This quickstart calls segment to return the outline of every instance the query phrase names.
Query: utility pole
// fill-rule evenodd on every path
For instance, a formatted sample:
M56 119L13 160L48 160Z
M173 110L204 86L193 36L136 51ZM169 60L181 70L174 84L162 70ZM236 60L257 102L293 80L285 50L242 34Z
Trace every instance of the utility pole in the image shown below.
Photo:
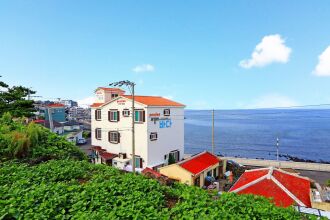
M48 112L48 116L50 128L51 132L53 132L53 122L52 115L52 111L51 107L48 106L47 110Z
M212 111L212 154L214 154L215 147L214 144L215 146L214 141L214 108Z
M126 85L129 89L131 91L132 99L132 171L135 175L135 167L136 169L135 160L135 122L135 85L137 85L133 82L127 80L125 81L121 81L113 83L110 83L109 86L117 86L122 87L120 86Z
M135 164L136 166L135 161L135 96L134 92L135 93L134 89L135 85L136 84L132 83L132 113L132 158L133 162L132 169L134 174L135 172Z

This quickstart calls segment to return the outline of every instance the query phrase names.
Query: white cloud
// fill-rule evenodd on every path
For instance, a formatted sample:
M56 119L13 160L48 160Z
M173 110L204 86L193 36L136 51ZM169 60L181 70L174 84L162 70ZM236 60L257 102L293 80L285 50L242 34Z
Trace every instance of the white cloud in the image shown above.
M270 35L263 37L262 41L256 46L252 54L250 59L246 60L242 60L239 64L241 67L245 68L258 67L262 67L275 62L280 63L287 63L289 59L290 54L292 50L288 47L285 44L285 40L278 34L274 34L276 35Z
M95 102L95 97L93 96L88 97L84 98L85 99L78 100L78 105L81 107L87 108L88 107Z
M286 96L281 95L277 94L269 94L262 96L252 101L252 103L243 107L246 109L265 108L271 108L282 107L282 108L295 106L299 106L299 103L298 103L292 99Z
M330 76L330 46L328 46L319 56L319 61L313 72L315 75L320 76Z
M137 73L148 72L152 72L156 69L155 68L153 65L149 64L140 64L142 65L138 65L132 69L132 71Z

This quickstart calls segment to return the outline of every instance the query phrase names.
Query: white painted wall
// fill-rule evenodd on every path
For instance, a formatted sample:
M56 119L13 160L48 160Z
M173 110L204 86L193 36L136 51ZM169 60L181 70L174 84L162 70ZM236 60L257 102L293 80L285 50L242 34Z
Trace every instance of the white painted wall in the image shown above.
M147 132L148 130L148 165L154 165L161 164L168 161L168 155L165 162L164 155L169 154L170 151L179 150L180 152L180 161L183 157L184 151L184 109L176 107L148 107L146 117L148 125ZM171 120L171 127L160 128L160 122L157 120L155 124L151 119L150 114L154 114L156 113L160 113L159 119L167 119ZM157 132L158 136L158 140L152 141L150 140L149 136L151 132ZM170 109L170 116L163 116L163 109Z
M143 158L143 167L165 163L164 156L173 150L179 150L181 159L183 157L184 149L184 112L183 107L148 107L142 104L135 102L135 109L141 109L145 110L145 117L146 121L143 123L135 123L135 154ZM91 117L92 121L91 125L92 133L92 145L96 146L100 146L108 151L108 152L117 154L120 153L126 153L128 158L131 158L132 138L132 132L131 128L132 118L123 116L121 112L125 109L131 109L131 100L123 97L120 97L102 107L98 108L92 108ZM172 123L171 128L159 128L159 121L154 124L149 116L150 113L160 113L160 119L165 117L171 119ZM121 134L120 143L116 144L110 143L108 140L108 131L117 131ZM108 111L111 109L117 109L120 113L120 122L112 122L108 121ZM95 137L95 128L102 128L102 139L98 141ZM102 117L101 121L95 121L95 109L101 109L101 113ZM150 141L150 132L158 132L158 140L154 141ZM171 116L163 116L163 109L171 108Z

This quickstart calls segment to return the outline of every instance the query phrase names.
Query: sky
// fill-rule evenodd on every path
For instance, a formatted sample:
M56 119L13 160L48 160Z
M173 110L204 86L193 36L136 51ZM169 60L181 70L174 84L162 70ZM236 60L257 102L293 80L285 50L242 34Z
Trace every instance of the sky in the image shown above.
M140 95L152 95L163 96L185 104L188 109L234 109L261 108L330 103L330 0L304 1L299 0L259 1L228 1L194 0L185 1L161 0L142 0L138 1L118 0L91 1L75 0L0 0L0 73L2 80L11 85L22 85L33 88L44 99L53 99L57 98L78 100L84 104L92 102L95 88L120 80L133 80L136 84L136 93Z

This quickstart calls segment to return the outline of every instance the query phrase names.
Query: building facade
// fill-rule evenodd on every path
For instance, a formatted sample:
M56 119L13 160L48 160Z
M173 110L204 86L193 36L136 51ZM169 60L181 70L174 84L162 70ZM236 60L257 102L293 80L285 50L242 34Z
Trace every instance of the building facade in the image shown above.
M49 122L49 111L52 114L51 117L52 120L59 122L64 122L66 121L65 106L62 104L56 103L54 104L50 104L45 107L45 111L44 114L45 120L48 120Z
M193 186L194 185L199 187L203 187L205 185L206 179L211 178L216 179L220 176L222 172L222 168L220 163L220 159L216 156L206 151L195 155L182 161L166 166L159 168L159 173L173 179L177 180L182 183Z
M136 157L135 164L137 168L146 168L144 167L156 168L167 164L170 158L175 161L181 160L184 152L184 105L161 97L151 96L135 96L135 110L134 114L135 120L135 153ZM96 102L91 107L91 119L92 141L93 146L101 147L103 151L113 154L118 155L117 157L111 157L112 165L122 169L128 165L132 165L132 106L132 97L125 95L123 90L111 88L98 88L96 91Z

